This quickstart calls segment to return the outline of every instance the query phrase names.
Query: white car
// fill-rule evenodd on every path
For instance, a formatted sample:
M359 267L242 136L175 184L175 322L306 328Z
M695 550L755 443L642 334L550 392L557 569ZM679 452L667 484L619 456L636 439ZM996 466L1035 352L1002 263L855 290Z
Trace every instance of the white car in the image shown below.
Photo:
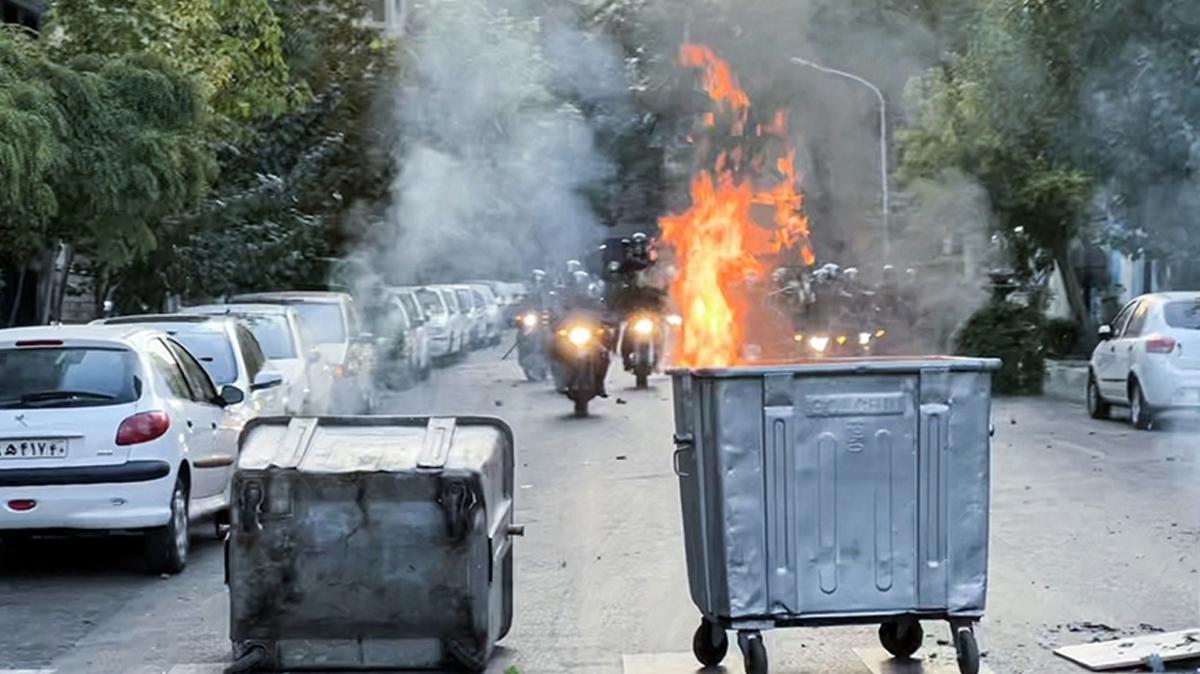
M413 289L413 294L419 304L426 319L426 328L431 359L444 360L455 356L461 349L458 332L456 328L456 321L451 320L451 311L442 293L435 289L426 287Z
M1179 410L1200 411L1200 292L1176 292L1144 295L1127 304L1113 322L1100 328L1100 342L1093 352L1087 385L1087 402L1089 414L1094 418L1107 418L1112 405L1129 406L1132 423L1141 430L1151 429L1157 416L1164 412Z
M327 368L321 367L322 357L297 310L285 305L255 304L201 305L182 309L180 313L231 317L246 327L255 338L273 368L283 375L283 413L294 416L320 413L324 409L323 403L328 400L332 386L332 377Z
M469 283L477 306L479 306L483 314L483 319L486 331L485 343L491 346L498 345L501 341L501 334L505 326L502 308L498 299L490 285L482 283Z
M414 369L419 379L424 380L428 378L432 367L427 322L426 318L413 292L407 289L399 288L391 288L389 292L401 311L408 324L406 333L411 361Z
M469 285L454 285L448 287L453 291L458 302L459 308L466 315L469 348L474 349L480 348L485 343L487 336L487 326L482 297L476 298Z
M92 323L96 325L139 325L165 332L183 345L198 360L217 386L231 385L247 393L245 401L228 409L232 418L240 427L256 416L284 415L286 407L283 375L268 361L257 340L248 329L232 317L185 314L152 314L101 319Z
M0 536L9 539L45 532L137 532L143 534L146 562L152 573L177 573L185 567L189 551L188 522L225 511L229 504L229 486L238 446L238 427L230 422L228 407L242 403L245 393L234 386L216 387L198 361L182 345L164 333L141 326L62 326L0 330L0 377L5 383L0 399Z
M325 404L327 413L367 414L375 407L374 366L375 338L371 333L364 331L353 299L348 293L321 291L283 291L240 295L231 298L230 303L258 303L290 306L299 312L321 355L323 364L332 380L332 392Z
M448 324L450 329L456 336L457 347L452 353L456 356L464 356L471 348L471 325L469 315L469 309L462 306L457 295L453 289L447 286L438 286L433 289L441 294L448 311Z

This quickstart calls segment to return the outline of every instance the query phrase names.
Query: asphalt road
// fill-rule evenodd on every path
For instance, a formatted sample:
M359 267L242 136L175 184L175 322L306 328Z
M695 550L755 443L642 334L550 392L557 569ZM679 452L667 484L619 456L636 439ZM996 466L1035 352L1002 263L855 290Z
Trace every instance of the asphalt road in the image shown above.
M528 527L526 538L517 540L517 619L494 670L515 664L521 672L623 673L695 671L688 654L698 615L687 594L677 487L671 467L672 416L669 380L657 377L648 391L631 390L632 376L612 374L609 400L595 403L593 419L569 419L570 403L544 387L522 382L514 363L499 361L500 349L473 354L467 362L437 373L429 385L388 398L389 412L419 414L486 413L504 417L517 436L517 519ZM1011 399L996 402L989 607L979 635L992 672L1041 674L1084 671L1051 654L1058 645L1139 633L1152 628L1179 629L1200 626L1200 431L1194 426L1141 434L1120 421L1092 422L1078 405L1038 399ZM183 575L167 578L143 575L136 541L38 540L18 556L0 549L0 669L91 674L216 674L229 653L221 545L207 526L196 526L195 554ZM767 635L773 671L782 674L863 674L870 671L856 650L879 648L872 628L780 630ZM936 666L953 658L944 625L926 623L926 672L955 670ZM1082 626L1101 623L1115 631Z

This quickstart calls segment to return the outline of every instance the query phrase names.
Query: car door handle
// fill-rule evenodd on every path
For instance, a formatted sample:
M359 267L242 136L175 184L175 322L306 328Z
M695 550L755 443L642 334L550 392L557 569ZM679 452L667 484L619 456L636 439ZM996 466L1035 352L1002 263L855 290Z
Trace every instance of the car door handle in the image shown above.
M194 423L191 419L186 421L186 426L190 429L194 428Z

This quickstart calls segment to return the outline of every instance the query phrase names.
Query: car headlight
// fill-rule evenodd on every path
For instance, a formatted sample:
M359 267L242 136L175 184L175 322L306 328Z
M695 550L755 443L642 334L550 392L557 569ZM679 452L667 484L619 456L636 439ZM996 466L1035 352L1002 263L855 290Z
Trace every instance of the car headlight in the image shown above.
M829 337L823 336L816 336L809 339L809 346L815 351L819 353L823 353L827 350L830 341Z
M592 331L584 327L576 327L569 330L567 337L570 342L577 347L583 347L590 343L593 337Z
M538 325L539 319L537 315L533 313L527 313L521 317L521 322L524 327L532 329Z
M654 321L648 318L639 318L634 324L633 328L635 333L645 336L652 334L654 330Z
M675 314L667 315L666 322L673 327L678 327L682 325L683 321L682 316Z
M867 346L870 344L872 337L872 333L864 332L859 334L858 339L860 346Z

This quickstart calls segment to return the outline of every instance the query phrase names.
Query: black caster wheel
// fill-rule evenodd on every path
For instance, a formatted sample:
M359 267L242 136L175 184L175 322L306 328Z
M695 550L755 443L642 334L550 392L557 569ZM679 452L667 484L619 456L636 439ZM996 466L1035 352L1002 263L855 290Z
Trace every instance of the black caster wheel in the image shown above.
M768 674L769 668L767 652L760 632L740 632L738 636L740 650L742 651L746 674Z
M712 623L706 619L702 619L701 623L694 634L692 647L694 654L698 661L706 667L714 667L720 664L727 654L729 643L727 635L724 629Z
M957 629L954 641L957 653L957 661L961 674L978 674L980 667L980 654L977 642L972 629L967 627Z
M881 623L879 630L879 638L882 645L890 654L899 659L908 659L921 647L923 640L923 630L919 622L915 620L904 620L893 622Z

